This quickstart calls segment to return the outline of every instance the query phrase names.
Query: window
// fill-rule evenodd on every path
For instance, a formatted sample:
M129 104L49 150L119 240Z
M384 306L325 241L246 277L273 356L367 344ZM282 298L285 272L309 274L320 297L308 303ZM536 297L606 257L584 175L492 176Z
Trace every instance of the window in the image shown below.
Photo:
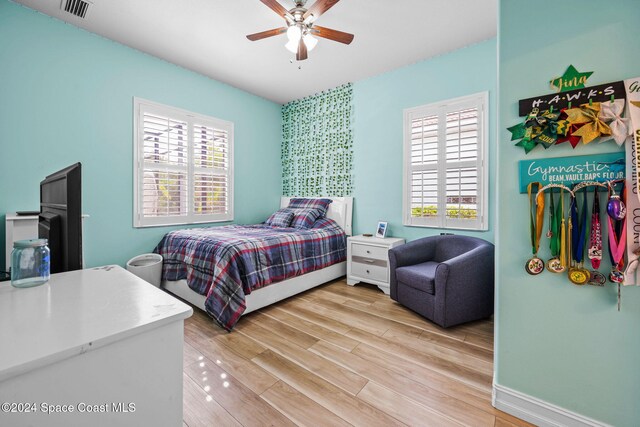
M233 219L233 123L201 115L140 99L134 97L134 227L229 221Z
M488 92L404 110L404 135L403 224L410 226L487 230L487 189L488 179L485 159L488 125Z

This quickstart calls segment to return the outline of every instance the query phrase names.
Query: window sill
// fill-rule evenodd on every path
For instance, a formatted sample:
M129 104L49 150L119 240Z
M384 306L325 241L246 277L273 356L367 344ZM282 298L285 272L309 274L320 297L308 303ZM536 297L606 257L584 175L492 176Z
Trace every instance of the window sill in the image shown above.
M233 222L235 218L230 218L231 219L207 220L203 221L181 222L162 223L156 224L134 224L134 228L145 228L157 227L180 226L196 225L205 224L210 224L228 222Z
M455 227L449 226L447 227L435 225L431 225L411 224L403 223L403 226L407 227L426 228L445 230L461 230L468 231L485 232L489 231L488 227L483 226L481 227Z

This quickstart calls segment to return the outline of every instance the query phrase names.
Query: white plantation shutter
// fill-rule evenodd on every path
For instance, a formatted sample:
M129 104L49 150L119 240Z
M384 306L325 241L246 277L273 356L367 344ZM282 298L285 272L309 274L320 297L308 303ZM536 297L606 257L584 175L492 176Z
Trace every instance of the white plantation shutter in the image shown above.
M411 216L418 218L423 218L425 224L436 220L441 208L438 204L438 115L420 116L411 121L411 175L410 179L411 205Z
M232 190L233 178L232 170L233 160L233 123L134 98L135 123L134 184L134 226L139 227L159 225L184 224L233 220Z
M206 125L196 124L194 128L194 188L193 207L195 215L226 214L229 207L227 198L228 194L229 148L229 136L227 131Z
M487 92L471 96L405 110L404 117L405 136L404 185L404 202L403 213L405 225L485 230L487 226L486 198L487 172L484 160L487 140Z
M142 143L143 155L143 184L141 198L143 216L151 217L160 217L181 216L187 214L186 203L188 181L187 146L188 127L186 121L177 121L165 116L143 112L143 139Z

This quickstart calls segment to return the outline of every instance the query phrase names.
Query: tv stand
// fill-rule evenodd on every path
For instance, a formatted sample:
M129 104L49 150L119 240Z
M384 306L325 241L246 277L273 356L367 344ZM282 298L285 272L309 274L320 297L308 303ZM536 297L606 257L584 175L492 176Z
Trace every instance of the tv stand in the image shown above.
M40 286L24 289L13 288L8 282L0 284L0 335L4 344L0 356L0 402L34 403L36 410L29 413L0 413L1 424L15 426L39 425L58 426L82 425L127 426L182 425L183 320L192 314L192 308L118 266L107 266L52 275L49 282ZM73 412L46 414L42 411L41 404L73 406Z

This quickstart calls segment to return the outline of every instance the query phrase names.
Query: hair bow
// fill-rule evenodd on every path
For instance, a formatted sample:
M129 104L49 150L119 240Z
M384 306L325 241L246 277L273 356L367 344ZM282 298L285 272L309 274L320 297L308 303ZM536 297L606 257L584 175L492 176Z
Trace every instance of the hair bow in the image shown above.
M602 135L611 135L611 128L603 121L599 117L601 106L599 102L593 102L595 103L581 105L580 108L574 108L566 110L567 118L572 124L583 124L583 126L579 129L572 133L572 135L581 137L583 144L588 144L596 138Z
M607 123L611 132L611 138L605 137L601 137L598 142L603 142L609 139L614 139L616 143L620 146L625 142L628 136L632 135L632 129L630 125L630 119L621 117L625 107L625 103L624 99L618 99L611 102L604 102L600 104L599 119Z

